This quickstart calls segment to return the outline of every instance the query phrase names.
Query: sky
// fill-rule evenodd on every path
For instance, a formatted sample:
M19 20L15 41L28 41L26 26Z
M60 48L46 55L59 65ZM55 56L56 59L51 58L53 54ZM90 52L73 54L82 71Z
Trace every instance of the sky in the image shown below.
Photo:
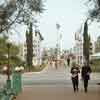
M50 47L55 47L56 45L57 36L56 23L59 23L61 26L59 32L60 33L62 34L62 48L67 49L72 48L75 42L74 39L75 31L76 33L79 29L81 25L82 24L83 24L86 18L87 14L87 6L85 4L84 0L46 0L45 7L46 9L43 14L41 18L40 19L40 29L42 34L44 38L43 44L45 45L43 46ZM90 28L89 26L90 31L88 32L91 32L91 36L92 38L94 37L93 41L95 39L97 39L95 38L99 35L98 34L93 32L96 32L94 31L94 27L93 24ZM97 32L98 26L95 26ZM97 35L94 35L95 34Z
M56 46L57 34L56 23L60 24L61 26L59 32L60 33L62 34L62 47L65 48L71 48L73 46L74 40L74 33L77 31L81 24L84 17L83 12L84 14L84 9L82 9L82 3L81 5L80 0L46 0L46 9L48 10L44 11L43 17L40 20L40 29L42 34L43 32L44 40L44 45L48 47L54 47Z
M45 9L46 9L41 15L37 17L38 21L39 28L41 33L44 38L43 42L42 43L43 47L56 47L57 38L57 34L56 23L57 23L61 26L59 30L59 33L62 34L61 42L62 44L62 48L64 49L68 49L73 47L75 43L74 39L75 31L76 33L79 29L81 25L82 24L83 24L85 20L87 15L87 11L88 9L86 5L85 4L84 0L45 0ZM100 25L92 23L89 29L89 33L91 34L91 38L94 40L96 40L97 36L99 36L100 30L98 27ZM17 36L20 41L23 40L25 40L25 35L24 37L21 30L21 34L20 34ZM22 31L25 27L21 29Z

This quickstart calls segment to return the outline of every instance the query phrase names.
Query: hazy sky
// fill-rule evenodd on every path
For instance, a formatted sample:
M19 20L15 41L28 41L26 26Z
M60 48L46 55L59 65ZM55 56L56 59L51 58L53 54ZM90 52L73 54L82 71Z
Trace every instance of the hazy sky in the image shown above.
M74 33L79 29L81 25L84 21L84 19L86 19L87 8L84 4L83 0L46 0L46 4L45 2L46 7L44 7L48 10L44 11L44 12L41 18L40 19L40 28L42 35L43 33L44 38L44 42L43 42L45 46L50 47L55 47L57 38L56 23L59 23L61 26L60 31L62 34L62 47L65 48L71 48L74 44ZM92 32L91 33L95 31L92 30L94 30L92 25L91 30ZM95 33L91 36L94 37L95 35Z
M39 18L39 22L40 26L39 27L42 34L44 38L43 45L45 47L55 47L56 45L57 36L56 23L59 23L61 25L60 32L62 35L62 47L67 49L73 47L74 43L74 35L76 31L80 28L81 24L85 21L86 17L87 8L84 4L83 0L45 0L45 9L46 9L43 14L42 13L40 17ZM97 25L92 25L89 29L90 32L93 40L95 40L97 36L98 36L100 32ZM22 34L21 35L20 37L24 38Z

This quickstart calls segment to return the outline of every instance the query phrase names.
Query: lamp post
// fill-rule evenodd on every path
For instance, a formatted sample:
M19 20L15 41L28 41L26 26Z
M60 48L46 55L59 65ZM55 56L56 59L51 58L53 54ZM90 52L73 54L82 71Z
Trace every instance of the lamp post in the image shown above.
M11 84L10 75L10 56L9 58L10 54L10 48L11 44L9 43L7 43L7 49L8 53L7 51L8 55L8 59L7 72L7 88L11 88Z
M7 66L5 66L3 67L3 71L7 76L7 85L6 85L9 90L11 88L11 84L10 73L10 59L9 54L10 56L10 50L11 44L9 43L6 44L7 48Z
M10 43L7 43L7 47L8 51L7 49L8 53L8 60L7 73L7 78L8 76L7 80L10 80L10 65L9 60L10 48Z

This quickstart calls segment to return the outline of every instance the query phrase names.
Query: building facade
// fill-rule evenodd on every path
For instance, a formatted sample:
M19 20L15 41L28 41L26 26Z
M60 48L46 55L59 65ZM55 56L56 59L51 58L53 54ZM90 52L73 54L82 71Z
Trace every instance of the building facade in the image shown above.
M82 65L84 62L83 49L83 37L80 33L76 32L78 33L75 33L75 44L73 48L72 52L75 56L75 62L80 65ZM94 46L92 42L91 41L90 39L89 52L91 56L94 52Z
M40 65L42 64L42 49L41 45L43 38L39 30L35 30L35 32L33 34L33 59L32 60L33 66ZM26 41L23 46L23 51L22 49L24 57L24 61L26 61L27 51L27 50Z
M97 41L95 43L95 53L96 53L100 52L100 35L97 39Z
M81 34L77 32L76 34L75 32L75 44L72 50L73 55L74 53L75 59L74 61L78 64L81 65L83 64L83 46L82 35Z
M73 48L72 51L72 53L75 57L74 61L78 64L81 65L83 64L83 43L81 42L77 42Z
M42 50L41 43L43 39L43 38L39 30L36 30L33 35L33 65L41 65L42 61Z

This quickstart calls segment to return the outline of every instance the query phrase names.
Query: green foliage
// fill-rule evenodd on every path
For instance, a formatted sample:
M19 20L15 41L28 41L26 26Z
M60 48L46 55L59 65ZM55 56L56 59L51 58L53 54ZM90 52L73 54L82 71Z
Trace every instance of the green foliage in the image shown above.
M97 19L95 20L100 21L100 0L87 0L90 2L87 2L89 7L90 8L88 12L89 12L89 18L93 19L91 20Z
M31 68L31 71L34 72L38 72L42 71L46 66L47 68L47 64L46 63L44 64L38 65Z
M29 69L30 72L32 66L33 52L33 33L32 26L33 26L31 22L30 24L29 31L30 32L26 31L26 40L27 50L27 54L26 59L27 65Z
M24 23L25 25L29 25L30 21L31 18L32 22L34 21L34 14L41 13L42 13L44 9L43 0L4 0L4 3L0 3L0 21L1 19L0 24L0 32L2 32L2 31L10 29L10 27L14 24L18 23L19 24Z
M96 60L91 60L92 63L91 66L93 72L100 72L100 59L94 59Z
M85 62L86 60L89 65L89 60L90 52L89 54L90 48L90 38L88 34L88 30L87 19L84 25L83 40L84 38L83 49L83 53L85 60Z
M48 61L48 54L46 50L44 50L42 57L42 61L45 62L47 59Z
M8 63L8 50L7 43L8 45L7 38L3 37L0 37L0 65L2 66L3 65L7 65ZM19 47L13 44L8 44L10 45L9 50L9 57L10 65L13 66L18 65L23 62L21 60L18 56L19 52Z

